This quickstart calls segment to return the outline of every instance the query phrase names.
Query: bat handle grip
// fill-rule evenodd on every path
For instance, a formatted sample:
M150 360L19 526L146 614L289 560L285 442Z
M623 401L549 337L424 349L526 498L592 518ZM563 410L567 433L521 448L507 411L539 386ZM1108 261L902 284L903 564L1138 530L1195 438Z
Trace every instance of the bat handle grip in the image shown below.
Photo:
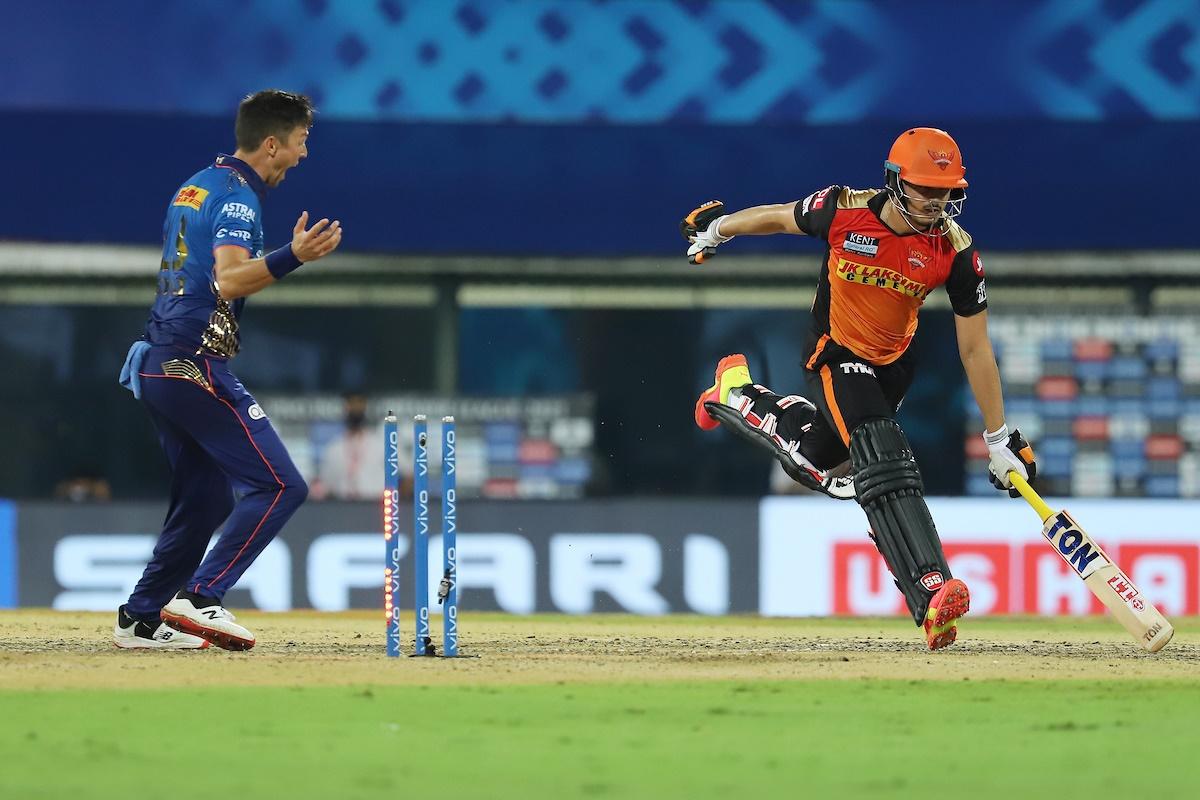
M1043 521L1053 516L1054 512L1033 489L1021 475L1015 471L1010 471L1007 476L1011 484L1038 514Z

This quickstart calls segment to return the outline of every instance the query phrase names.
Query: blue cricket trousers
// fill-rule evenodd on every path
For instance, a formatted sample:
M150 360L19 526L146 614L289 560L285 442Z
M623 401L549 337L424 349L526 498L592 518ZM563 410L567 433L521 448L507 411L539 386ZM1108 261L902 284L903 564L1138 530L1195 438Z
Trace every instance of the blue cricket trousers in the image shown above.
M173 346L154 346L147 352L140 371L142 400L150 414L172 469L170 506L152 557L127 604L127 613L138 619L157 619L161 609L180 589L221 600L307 497L308 488L265 413L229 369L227 359L195 355ZM205 549L222 520L225 524L221 537L205 559Z

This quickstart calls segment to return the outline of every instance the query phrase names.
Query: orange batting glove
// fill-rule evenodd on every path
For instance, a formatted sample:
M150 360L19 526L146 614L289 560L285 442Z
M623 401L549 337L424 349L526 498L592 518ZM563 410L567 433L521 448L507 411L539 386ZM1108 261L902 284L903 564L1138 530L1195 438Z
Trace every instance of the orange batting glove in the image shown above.
M720 223L726 217L722 201L712 200L691 211L680 223L681 235L691 243L687 253L690 264L701 264L708 258L715 256L717 246L733 238L732 236L722 236L719 231Z

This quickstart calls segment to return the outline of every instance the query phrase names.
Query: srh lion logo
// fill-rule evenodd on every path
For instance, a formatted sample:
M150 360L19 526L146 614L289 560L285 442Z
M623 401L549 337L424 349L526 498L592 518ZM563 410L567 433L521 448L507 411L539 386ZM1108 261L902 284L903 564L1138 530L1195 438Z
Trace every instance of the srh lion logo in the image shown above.
M914 249L910 247L907 260L912 267L918 269L928 266L931 260L931 256Z
M945 170L953 161L954 155L953 151L931 150L927 150L929 156L941 170Z

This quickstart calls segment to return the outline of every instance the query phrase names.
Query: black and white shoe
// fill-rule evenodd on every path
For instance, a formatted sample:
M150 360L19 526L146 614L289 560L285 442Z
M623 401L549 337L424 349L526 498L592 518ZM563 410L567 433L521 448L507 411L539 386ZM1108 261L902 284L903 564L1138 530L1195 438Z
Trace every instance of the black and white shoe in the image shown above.
M761 419L753 410L751 398L735 393L730 395L730 404L737 403L736 407L715 402L705 402L704 406L708 413L726 428L752 444L768 449L793 480L805 487L838 500L855 499L856 495L852 476L836 477L816 467L799 451L799 440L789 441L775 433L773 414ZM806 404L812 406L811 402L798 396L790 396L785 399Z
M203 638L175 630L163 623L152 623L134 619L126 613L126 608L123 604L118 610L118 619L113 632L113 641L116 646L123 649L188 650L198 650L208 648L211 644Z
M223 649L238 651L247 650L253 647L256 641L254 634L244 627L236 623L234 615L212 598L207 598L187 592L180 592L160 611L163 623L178 631L200 637Z

